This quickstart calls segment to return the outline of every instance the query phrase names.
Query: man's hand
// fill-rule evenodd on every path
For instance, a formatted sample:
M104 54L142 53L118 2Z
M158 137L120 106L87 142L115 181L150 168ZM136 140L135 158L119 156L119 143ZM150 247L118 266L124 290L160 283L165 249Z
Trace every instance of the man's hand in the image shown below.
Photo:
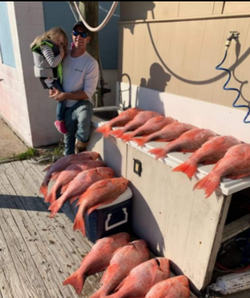
M49 92L49 96L50 98L54 98L56 101L60 102L66 99L65 96L65 94L54 87L52 88L54 89L50 89Z

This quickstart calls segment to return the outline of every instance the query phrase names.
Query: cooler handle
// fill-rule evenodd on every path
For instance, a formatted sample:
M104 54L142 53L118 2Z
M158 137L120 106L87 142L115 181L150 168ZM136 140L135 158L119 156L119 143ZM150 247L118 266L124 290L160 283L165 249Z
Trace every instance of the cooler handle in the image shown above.
M105 231L107 231L114 228L127 222L128 221L128 217L127 208L122 208L123 211L125 215L125 219L119 222L112 225L108 226L108 222L110 221L112 214L113 213L109 213L107 216L107 218L105 222Z

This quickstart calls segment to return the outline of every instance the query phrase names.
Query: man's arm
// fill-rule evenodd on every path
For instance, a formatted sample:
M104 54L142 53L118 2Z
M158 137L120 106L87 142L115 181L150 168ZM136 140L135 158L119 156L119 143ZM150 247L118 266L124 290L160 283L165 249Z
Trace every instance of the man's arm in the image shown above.
M80 90L79 91L71 92L64 92L64 95L65 99L80 100L85 100L89 98L85 92L86 91Z
M73 92L62 92L55 88L54 89L49 91L50 96L49 97L54 99L60 102L67 99L68 100L85 100L91 98L93 95L97 85L99 74L99 70L97 61L94 61L90 66L86 75L85 79L85 83L84 87L85 91L81 90Z
M73 92L62 92L57 89L54 86L52 91L50 88L49 93L49 97L52 98L53 98L59 102L71 98L69 99L76 100L85 100L89 98L86 93L82 90L77 91Z

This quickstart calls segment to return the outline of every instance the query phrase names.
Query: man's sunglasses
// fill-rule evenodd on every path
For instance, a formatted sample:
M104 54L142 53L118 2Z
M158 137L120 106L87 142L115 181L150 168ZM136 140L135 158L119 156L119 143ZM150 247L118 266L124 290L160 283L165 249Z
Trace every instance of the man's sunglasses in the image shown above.
M79 35L83 38L84 38L88 37L88 33L84 32L80 32L73 30L72 33L74 36L78 36Z

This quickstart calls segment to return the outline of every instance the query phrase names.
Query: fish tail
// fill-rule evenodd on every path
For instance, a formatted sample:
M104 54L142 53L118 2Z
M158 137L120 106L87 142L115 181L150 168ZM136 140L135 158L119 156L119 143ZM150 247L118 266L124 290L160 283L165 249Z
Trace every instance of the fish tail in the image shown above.
M85 208L81 208L81 206L80 206L74 220L73 230L80 230L84 236L86 235L85 226L84 218L85 212Z
M121 136L121 139L125 142L127 142L131 140L132 138L132 134L130 133L126 134L125 134Z
M183 163L173 169L172 171L181 172L185 173L190 179L193 176L197 169L197 167L196 163L189 161L187 161Z
M124 131L122 129L119 129L115 130L109 133L112 135L118 138L119 138L123 135Z
M80 274L78 270L77 270L67 278L64 280L63 285L70 285L74 287L77 294L79 295L81 293L83 286L85 282L85 276L81 274Z
M55 201L50 205L51 206L47 209L51 211L50 218L54 217L54 216L62 206L62 200L59 199Z
M143 137L139 139L137 138L132 138L133 141L137 143L138 146L143 146L147 141L147 137Z
M56 191L58 190L54 190L53 187L50 192L47 196L45 200L47 202L52 204L52 203L56 201Z
M219 186L220 182L220 178L218 174L211 172L195 184L193 189L204 189L205 191L206 196L204 197L208 198L216 189Z
M152 149L148 152L155 155L155 159L158 159L165 156L166 155L166 151L162 148L156 148Z
M106 139L109 135L110 129L111 131L111 126L107 124L106 124L102 126L97 128L95 131L95 132L99 132L99 133L103 134L103 135Z
M43 194L43 195L45 199L47 195L48 185L45 183L47 182L43 182L40 188L39 192Z

